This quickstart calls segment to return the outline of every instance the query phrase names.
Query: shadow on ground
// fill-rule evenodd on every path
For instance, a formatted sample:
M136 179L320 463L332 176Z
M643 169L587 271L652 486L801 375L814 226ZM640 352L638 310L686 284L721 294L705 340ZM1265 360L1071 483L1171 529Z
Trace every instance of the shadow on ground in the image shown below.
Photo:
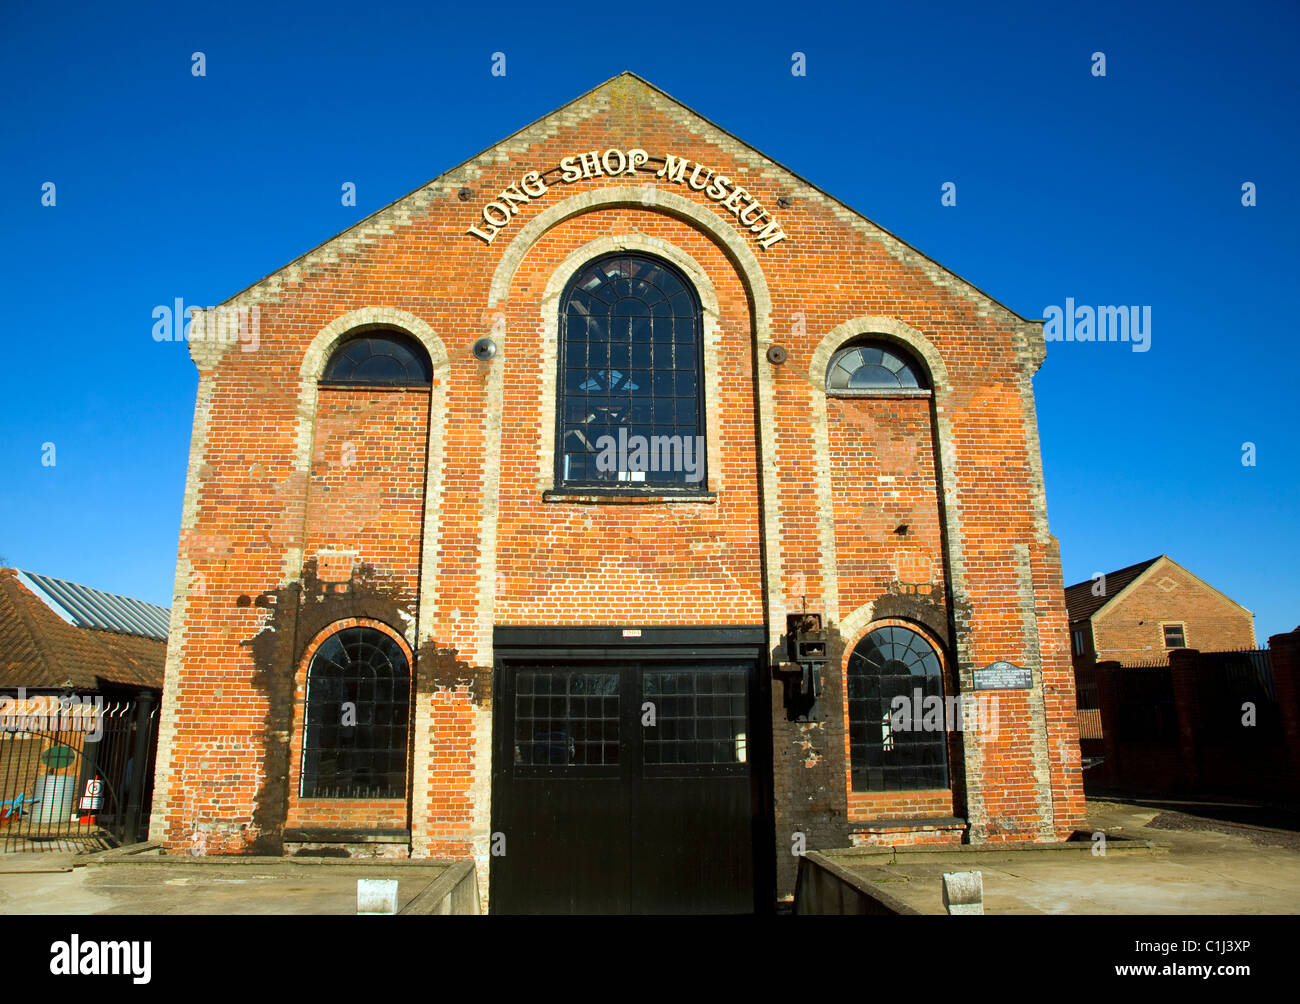
M1191 799L1165 795L1137 794L1117 791L1088 789L1087 796L1089 803L1114 803L1155 809L1190 818L1191 824L1168 827L1183 829L1195 828L1195 821L1214 821L1246 827L1258 827L1300 833L1300 807L1280 805L1265 805L1226 799Z

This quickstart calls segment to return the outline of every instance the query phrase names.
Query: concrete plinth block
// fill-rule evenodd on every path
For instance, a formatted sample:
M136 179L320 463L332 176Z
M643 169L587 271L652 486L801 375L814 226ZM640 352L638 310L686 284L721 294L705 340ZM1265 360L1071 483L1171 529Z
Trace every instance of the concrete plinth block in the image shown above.
M982 899L983 893L982 872L978 871L943 873L943 898L945 907L949 915L984 915Z
M357 879L357 915L392 915L397 913L398 887L398 880L381 880Z

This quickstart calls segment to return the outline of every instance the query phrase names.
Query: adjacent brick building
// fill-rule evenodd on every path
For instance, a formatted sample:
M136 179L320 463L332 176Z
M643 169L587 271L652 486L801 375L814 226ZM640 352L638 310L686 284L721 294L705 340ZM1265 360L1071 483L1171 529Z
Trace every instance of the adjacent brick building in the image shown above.
M1054 841L1083 822L1078 739L1058 551L1048 529L1032 381L1045 356L1042 330L842 204L637 77L624 73L458 166L195 320L190 349L200 375L180 542L152 834L172 851L474 855L496 909L757 909L790 892L798 849L866 843ZM1014 664L945 730L898 721L894 697L973 699L977 674L996 662Z
M1252 650L1256 644L1253 613L1163 554L1159 556L1068 587L1066 595L1075 665L1091 665L1097 661L1112 660L1121 663L1160 661L1173 649L1192 648L1204 651Z

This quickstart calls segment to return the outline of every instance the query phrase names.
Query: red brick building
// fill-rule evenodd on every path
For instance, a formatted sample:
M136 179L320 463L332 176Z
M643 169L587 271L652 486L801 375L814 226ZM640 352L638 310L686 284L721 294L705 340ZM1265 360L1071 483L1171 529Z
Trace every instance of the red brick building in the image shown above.
M1066 593L1074 660L1079 665L1092 665L1095 661L1140 662L1163 659L1171 649L1192 648L1204 651L1252 650L1256 644L1253 613L1163 554L1159 556L1068 587Z
M1078 741L1058 550L1048 530L1032 380L1045 355L1043 330L659 90L624 73L458 166L196 319L189 340L200 377L180 544L152 834L172 851L474 855L495 909L759 909L791 891L798 850L863 843L1054 841L1083 823ZM915 723L898 718L898 699L914 699Z

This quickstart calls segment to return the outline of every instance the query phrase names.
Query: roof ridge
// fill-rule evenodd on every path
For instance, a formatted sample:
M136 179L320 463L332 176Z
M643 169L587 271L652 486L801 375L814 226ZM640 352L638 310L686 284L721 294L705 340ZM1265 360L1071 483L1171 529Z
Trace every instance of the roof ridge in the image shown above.
M1164 553L1150 559L1109 571L1100 574L1108 578L1136 569L1148 567L1163 557L1168 557ZM1096 577L1090 577L1064 587L1068 590L1090 585Z
M1162 554L1106 573L1097 573L1092 577L1067 586L1064 591L1068 620L1072 623L1093 618L1103 610L1132 584L1144 575L1155 564L1167 556ZM1099 595L1094 591L1099 578L1103 585L1103 593Z
M407 221L401 219L402 210L397 207L426 193L430 199L438 194L430 190L456 172L470 167L490 153L514 141L551 119L556 119L574 106L591 98L601 90L629 78L828 201L858 224L872 230L896 247L890 251L896 256L899 252L915 255L931 267L954 279L987 305L1003 311L1020 324L1041 325L1043 321L1026 318L954 270L942 264L855 208L823 189L786 165L631 70L624 70L511 132L497 141L421 184L281 265L221 301L217 306L228 307L262 287L265 287L255 299L272 298L283 292L285 284L299 280L299 270L323 268L338 260L339 251L330 251L328 246L357 231L353 237L359 244L368 244L382 238L384 232L364 228L381 226L381 219L386 214L395 213L399 218L391 223L396 226L408 221L411 213L419 210L413 206L407 212Z

